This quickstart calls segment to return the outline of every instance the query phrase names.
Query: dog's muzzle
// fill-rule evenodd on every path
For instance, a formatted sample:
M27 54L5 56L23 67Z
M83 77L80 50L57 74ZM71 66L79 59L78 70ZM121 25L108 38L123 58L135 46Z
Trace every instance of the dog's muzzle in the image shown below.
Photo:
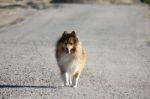
M65 50L66 54L70 54L70 49L69 48L65 48Z

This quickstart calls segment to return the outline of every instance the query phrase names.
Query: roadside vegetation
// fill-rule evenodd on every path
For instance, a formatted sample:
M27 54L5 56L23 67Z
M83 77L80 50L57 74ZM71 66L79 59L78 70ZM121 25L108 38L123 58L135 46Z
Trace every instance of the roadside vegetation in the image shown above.
M150 0L141 0L142 2L150 4Z
M116 4L114 5L121 4L133 4L142 2L145 3L150 4L150 0L0 0L0 28L9 25L19 22L23 20L24 20L23 15L25 14L22 14L29 11L26 11L30 9L34 10L38 10L48 8L51 6L51 3L80 3L84 4L85 3L92 4L90 3L95 4L93 3L98 4Z

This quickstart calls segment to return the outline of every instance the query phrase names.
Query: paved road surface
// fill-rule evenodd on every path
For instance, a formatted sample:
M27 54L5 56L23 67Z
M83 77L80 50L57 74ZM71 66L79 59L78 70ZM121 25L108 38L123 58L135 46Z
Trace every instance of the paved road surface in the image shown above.
M69 5L56 5L48 9L44 10L37 11L34 15L29 17L23 22L19 24L6 28L0 29L0 99L149 99L150 95L150 14L150 10L148 6L142 5L113 5L109 6L87 5ZM84 45L87 50L88 56L88 62L86 68L82 74L80 79L78 88L76 89L71 88L67 87L61 87L62 82L59 75L59 71L55 60L54 53L55 43L64 30L70 31L75 30L80 38Z

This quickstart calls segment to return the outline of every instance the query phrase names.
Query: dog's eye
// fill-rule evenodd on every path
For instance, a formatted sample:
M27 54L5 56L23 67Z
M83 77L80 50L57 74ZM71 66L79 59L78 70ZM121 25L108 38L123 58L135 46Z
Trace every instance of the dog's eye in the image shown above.
M63 43L66 45L67 45L67 42Z
M69 44L72 45L72 43Z

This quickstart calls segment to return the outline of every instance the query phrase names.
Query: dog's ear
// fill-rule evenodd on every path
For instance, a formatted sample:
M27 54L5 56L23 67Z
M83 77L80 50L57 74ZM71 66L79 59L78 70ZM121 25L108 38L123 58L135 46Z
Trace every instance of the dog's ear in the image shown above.
M71 33L75 38L76 36L76 35L75 31L72 31Z
M62 35L62 36L66 36L67 35L67 31L64 31Z

